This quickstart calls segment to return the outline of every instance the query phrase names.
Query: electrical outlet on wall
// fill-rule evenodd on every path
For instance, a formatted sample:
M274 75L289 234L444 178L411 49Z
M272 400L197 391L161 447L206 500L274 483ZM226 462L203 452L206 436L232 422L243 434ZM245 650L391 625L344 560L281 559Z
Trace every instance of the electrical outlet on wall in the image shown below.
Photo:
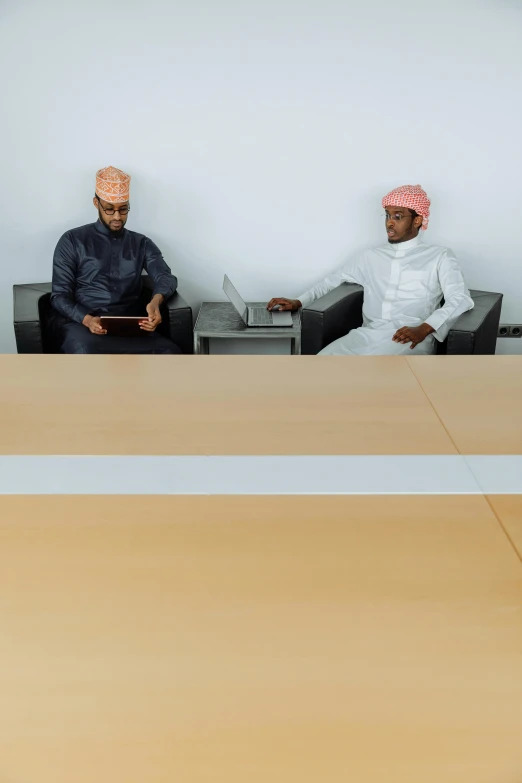
M522 324L500 324L498 331L498 337L511 337L518 338L522 337Z

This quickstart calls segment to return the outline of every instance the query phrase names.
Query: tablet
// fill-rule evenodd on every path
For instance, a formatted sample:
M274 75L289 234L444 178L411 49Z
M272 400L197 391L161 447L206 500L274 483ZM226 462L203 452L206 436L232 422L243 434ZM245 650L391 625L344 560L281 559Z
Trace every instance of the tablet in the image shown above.
M108 335L127 336L142 335L148 333L140 327L140 323L148 319L148 315L137 317L109 316L101 316L100 321L102 328L107 330Z

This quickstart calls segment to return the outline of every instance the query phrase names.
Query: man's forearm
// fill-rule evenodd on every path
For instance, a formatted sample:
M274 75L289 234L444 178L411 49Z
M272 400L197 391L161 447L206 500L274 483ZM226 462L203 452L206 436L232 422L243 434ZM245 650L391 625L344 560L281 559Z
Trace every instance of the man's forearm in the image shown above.
M75 302L73 298L63 294L52 294L51 299L51 307L66 318L82 324L84 319L87 314L87 309Z
M165 299L164 295L160 294L156 294L151 298L151 303L158 304L156 305L161 306L165 300Z

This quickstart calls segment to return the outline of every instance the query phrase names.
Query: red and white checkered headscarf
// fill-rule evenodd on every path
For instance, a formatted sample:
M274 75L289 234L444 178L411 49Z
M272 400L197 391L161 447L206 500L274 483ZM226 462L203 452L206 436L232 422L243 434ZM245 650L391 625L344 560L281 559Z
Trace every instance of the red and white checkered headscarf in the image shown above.
M428 227L431 203L426 193L420 185L406 185L397 188L389 193L383 198L382 203L383 209L392 206L403 207L413 210L423 217L422 229L426 230Z

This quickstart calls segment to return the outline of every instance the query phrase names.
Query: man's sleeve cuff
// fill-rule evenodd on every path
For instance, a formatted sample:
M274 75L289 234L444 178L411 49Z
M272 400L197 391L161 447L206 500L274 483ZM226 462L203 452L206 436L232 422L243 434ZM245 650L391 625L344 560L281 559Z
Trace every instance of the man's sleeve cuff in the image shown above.
M303 309L307 307L313 300L313 298L308 294L305 293L300 296L297 297L297 300L301 302Z
M89 312L86 308L82 307L76 306L74 313L75 321L76 319L78 323L83 324L83 321L85 317L89 314Z
M439 317L438 314L434 314L424 321L429 325L435 330L431 335L438 341L443 343L446 338L449 330L445 326L447 319L443 317Z
M437 332L443 325L447 319L444 315L441 315L437 313L433 313L429 318L424 321L429 325Z

